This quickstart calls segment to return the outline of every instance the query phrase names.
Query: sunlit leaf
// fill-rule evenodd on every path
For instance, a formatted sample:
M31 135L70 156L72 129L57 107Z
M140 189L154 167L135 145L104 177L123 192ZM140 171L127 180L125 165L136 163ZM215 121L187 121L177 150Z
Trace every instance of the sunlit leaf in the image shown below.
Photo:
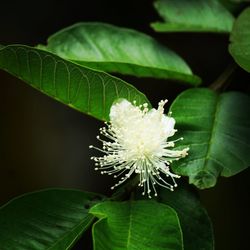
M19 45L11 45L0 49L0 68L16 76L40 91L61 102L77 110L103 120L109 120L109 111L112 104L117 98L125 98L131 101L137 101L138 104L149 102L145 96L131 85L120 79L103 72L97 71L71 62L63 59L51 53L27 46Z
M156 22L151 25L155 31L164 32L211 32L228 33L231 31L234 20L234 18L231 14L219 1L215 0L180 0L176 1L170 0L157 0L154 5L157 11L162 18L164 22Z
M47 46L39 46L42 48L52 52L64 58L92 68L109 72L116 72L124 74L134 75L140 77L149 77L173 79L189 83L196 84L200 83L199 77L193 75L190 68L183 59L174 52L160 44L153 38L140 32L130 29L117 27L109 24L99 23L79 23L60 31L50 37Z

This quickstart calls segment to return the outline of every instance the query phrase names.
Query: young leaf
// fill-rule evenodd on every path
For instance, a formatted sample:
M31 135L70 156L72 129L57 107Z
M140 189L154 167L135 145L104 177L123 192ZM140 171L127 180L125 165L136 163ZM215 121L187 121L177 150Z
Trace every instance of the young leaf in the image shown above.
M233 57L236 62L244 69L249 72L250 72L250 31L249 33L250 27L250 7L249 7L243 11L237 19L234 25L230 38L231 43L229 46L229 51Z
M119 98L125 98L131 101L137 100L137 104L150 103L144 95L131 85L118 78L112 76L106 73L94 70L71 62L63 59L51 53L27 46L19 45L11 45L0 49L0 68L16 76L42 92L55 99L77 110L103 120L109 120L109 111L113 101Z
M228 33L231 31L234 20L234 18L229 11L228 11L216 0L180 0L176 1L170 0L157 0L154 5L160 16L163 18L164 22L156 22L151 24L151 25L155 31L164 32L211 32Z
M165 249L170 250L183 250L182 235L178 218L175 211L173 209L166 205L152 201L129 201L125 202L105 202L101 204L98 204L90 209L90 213L98 217L100 219L93 226L93 241L95 250L117 250L115 249L123 250L134 249L153 250L161 250Z
M164 188L160 188L158 192L158 200L163 203L170 206L177 212L180 222L183 234L184 249L189 250L197 249L210 250L214 250L214 243L213 230L211 222L206 211L202 206L194 189L187 185L180 185L174 192L170 192Z
M183 147L190 146L189 156L176 163L173 163L172 166L176 173L183 175L189 176L189 182L202 189L211 187L215 185L219 175L227 177L234 175L242 171L250 165L250 125L249 121L250 113L250 97L244 94L236 92L231 92L219 94L207 89L192 89L184 92L178 96L171 106L171 110L176 121L178 132L178 136L184 136Z
M27 194L14 199L0 208L0 240L1 250L24 250L28 249L37 250L42 250L47 249L54 250L69 249L90 225L94 217L88 213L89 208L95 204L101 201L103 197L93 193L88 193L75 190L51 189L41 191Z
M140 77L149 77L173 79L193 84L200 84L200 78L192 74L191 70L184 60L175 53L169 49L160 44L151 37L135 30L117 27L109 24L101 23L78 23L56 33L49 38L47 46L40 47L52 52L64 58L95 69L110 72L116 72L124 74L134 75Z

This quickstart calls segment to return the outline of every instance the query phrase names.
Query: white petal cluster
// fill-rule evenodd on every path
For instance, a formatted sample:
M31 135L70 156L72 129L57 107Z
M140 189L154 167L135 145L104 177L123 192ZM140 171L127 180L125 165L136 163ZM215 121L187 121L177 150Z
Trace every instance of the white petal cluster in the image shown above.
M112 105L110 112L110 122L105 124L108 125L100 129L101 136L96 137L102 142L103 146L99 148L92 146L89 148L94 148L102 152L104 155L100 157L91 157L95 162L96 170L101 170L102 174L114 175L115 178L120 177L120 181L112 187L112 189L125 181L134 173L139 174L140 178L139 186L143 187L143 195L147 193L151 199L151 189L156 197L157 195L155 185L157 184L168 189L173 190L177 185L174 178L181 177L170 172L169 166L171 162L187 156L189 148L181 150L171 150L175 146L175 142L184 138L169 142L168 138L174 135L176 131L174 128L175 124L175 119L164 114L164 106L167 101L163 101L159 102L158 109L153 109L149 110L147 104L136 106L135 101L132 105L128 100L123 99ZM169 177L172 179L171 184L167 182L165 177Z

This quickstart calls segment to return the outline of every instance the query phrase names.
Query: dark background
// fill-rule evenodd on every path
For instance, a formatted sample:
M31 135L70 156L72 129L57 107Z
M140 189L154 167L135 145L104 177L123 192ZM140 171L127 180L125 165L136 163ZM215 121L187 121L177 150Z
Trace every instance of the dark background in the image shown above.
M0 71L0 118L0 205L16 196L27 192L49 187L59 187L74 188L107 194L111 193L109 189L112 179L102 176L93 170L93 163L89 161L90 155L88 145L96 143L95 137L102 123L67 107L38 92L5 72ZM0 44L20 43L34 46L39 43L45 43L47 37L60 29L80 21L101 21L136 29L152 35L182 56L188 63L196 74L202 77L205 85L211 84L226 67L231 62L231 58L227 51L228 35L212 34L156 34L149 28L149 23L158 19L150 1L114 1L102 0L80 1L10 1L1 1L0 30ZM240 174L230 178L221 178L215 188L200 192L202 202L206 207L214 225L216 250L248 249L249 221L249 183L250 171L246 170ZM160 99L168 99L172 101L178 93L186 89L186 85L181 85L171 81L150 79L141 79L125 76L124 79L133 84L147 95L155 106ZM248 91L247 86L250 76L238 68L232 78L232 89ZM80 245L86 241L86 236L74 249L88 249Z

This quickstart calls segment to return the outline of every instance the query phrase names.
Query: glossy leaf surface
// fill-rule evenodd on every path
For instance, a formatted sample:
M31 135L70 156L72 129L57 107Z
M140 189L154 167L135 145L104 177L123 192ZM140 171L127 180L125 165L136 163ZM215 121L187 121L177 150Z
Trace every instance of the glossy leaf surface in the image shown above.
M0 208L0 238L1 250L25 250L29 249L36 250L46 250L44 249L56 250L69 249L89 226L93 220L93 215L89 214L88 211L91 206L101 201L102 197L96 194L83 192L74 190L51 189L41 191L27 194L14 199Z
M189 176L189 181L201 189L211 187L215 185L219 175L227 177L232 176L242 171L250 165L250 125L249 121L250 113L250 99L247 95L237 92L231 92L219 94L207 89L192 89L181 93L176 99L171 106L171 110L176 121L176 127L178 130L178 137L184 137L183 147L190 146L189 156L179 161L172 164L172 168L179 174Z
M200 83L200 78L192 74L191 70L184 60L174 52L160 44L153 38L143 33L130 29L118 27L109 24L101 23L78 23L56 33L49 38L47 46L39 46L42 48L52 52L64 58L95 69L110 72L114 72L142 77L150 77L172 79L194 84Z
M166 189L160 188L158 192L158 200L163 203L170 206L176 211L179 218L183 234L184 248L186 250L200 249L207 250L214 250L214 243L213 230L211 222L206 211L201 204L197 195L196 190L189 185L182 184L176 188L174 192L172 192Z
M163 204L147 200L147 201L108 202L101 203L91 208L90 213L98 217L100 219L93 225L93 235L94 249L97 250L133 250L137 249L150 250L183 250L182 235L178 218L174 210L168 206Z
M155 31L164 32L211 32L228 33L231 31L234 20L234 18L231 14L219 1L215 0L180 0L176 1L170 0L157 0L154 5L159 15L163 18L163 22L156 22L151 25Z
M250 72L250 7L243 11L237 19L234 25L230 38L231 43L229 46L229 50L234 59L238 64L240 66L247 71Z
M57 100L79 111L95 117L102 120L108 120L110 107L115 100L119 98L124 98L132 101L136 100L138 104L150 103L144 95L131 85L120 79L103 72L97 71L71 62L63 59L51 53L27 46L19 45L11 45L0 49L0 68L16 76L40 91Z

